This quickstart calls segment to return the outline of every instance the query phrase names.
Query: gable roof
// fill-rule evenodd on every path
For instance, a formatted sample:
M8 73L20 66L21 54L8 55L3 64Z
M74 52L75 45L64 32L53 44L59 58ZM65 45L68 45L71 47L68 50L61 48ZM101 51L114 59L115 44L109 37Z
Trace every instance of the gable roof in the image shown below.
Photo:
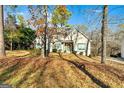
M75 30L80 33L86 38L89 40L91 40L82 32L80 32L76 27Z
M87 39L90 40L84 33L79 31L78 29L73 27L73 29L74 29L82 35ZM68 36L75 30L72 30L72 32L71 32L66 36Z

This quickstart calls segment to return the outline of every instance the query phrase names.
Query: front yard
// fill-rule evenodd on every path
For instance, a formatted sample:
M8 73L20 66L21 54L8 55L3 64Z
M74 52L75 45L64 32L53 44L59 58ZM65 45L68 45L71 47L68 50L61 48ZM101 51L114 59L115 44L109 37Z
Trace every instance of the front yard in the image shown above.
M100 63L98 59L99 58L91 58L84 56L77 55L71 54L63 54L51 53L49 57L45 59L40 56L31 57L29 56L23 57L28 54L24 53L24 56L23 54L16 56L13 55L13 57L10 56L3 59L0 59L0 83L9 85L12 87L58 87L69 87L67 88L76 87L81 87L79 88L88 87L88 88L95 87L124 87L124 65L122 64L108 61L106 64L106 65ZM13 54L19 54L18 50L17 52Z

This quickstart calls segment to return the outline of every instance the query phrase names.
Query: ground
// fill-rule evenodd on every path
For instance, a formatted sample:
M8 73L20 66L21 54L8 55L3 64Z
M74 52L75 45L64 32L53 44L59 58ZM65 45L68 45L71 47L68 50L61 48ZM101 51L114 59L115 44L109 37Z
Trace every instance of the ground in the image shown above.
M7 52L7 57L5 58L0 59L0 84L5 84L10 86L11 87L29 87L27 88L32 87L62 87L66 88L66 87L70 88L74 87L83 88L106 87L106 88L115 87L124 87L124 65L122 64L110 61L106 61L108 62L105 64L100 64L99 58L91 58L84 56L77 55L71 54L65 54L51 53L49 57L47 58L43 58L40 56L31 57L33 56L27 56L31 52L25 51L14 51L12 52Z

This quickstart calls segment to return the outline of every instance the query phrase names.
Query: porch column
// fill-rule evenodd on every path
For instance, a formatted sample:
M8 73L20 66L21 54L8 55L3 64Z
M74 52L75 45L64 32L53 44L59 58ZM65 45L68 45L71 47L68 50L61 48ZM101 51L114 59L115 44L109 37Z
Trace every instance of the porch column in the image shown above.
M53 48L53 44L51 42L50 44L50 52L52 52Z
M64 42L62 45L62 51L60 52L64 52Z

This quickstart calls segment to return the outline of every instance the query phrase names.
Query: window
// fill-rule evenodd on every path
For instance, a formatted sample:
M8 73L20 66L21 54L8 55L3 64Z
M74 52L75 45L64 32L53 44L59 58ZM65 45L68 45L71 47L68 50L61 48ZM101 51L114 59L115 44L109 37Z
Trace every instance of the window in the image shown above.
M42 44L38 43L37 42L37 46L40 46Z
M78 50L85 50L86 48L86 43L78 43Z
M61 49L61 42L56 42L55 44L55 48L58 50Z

